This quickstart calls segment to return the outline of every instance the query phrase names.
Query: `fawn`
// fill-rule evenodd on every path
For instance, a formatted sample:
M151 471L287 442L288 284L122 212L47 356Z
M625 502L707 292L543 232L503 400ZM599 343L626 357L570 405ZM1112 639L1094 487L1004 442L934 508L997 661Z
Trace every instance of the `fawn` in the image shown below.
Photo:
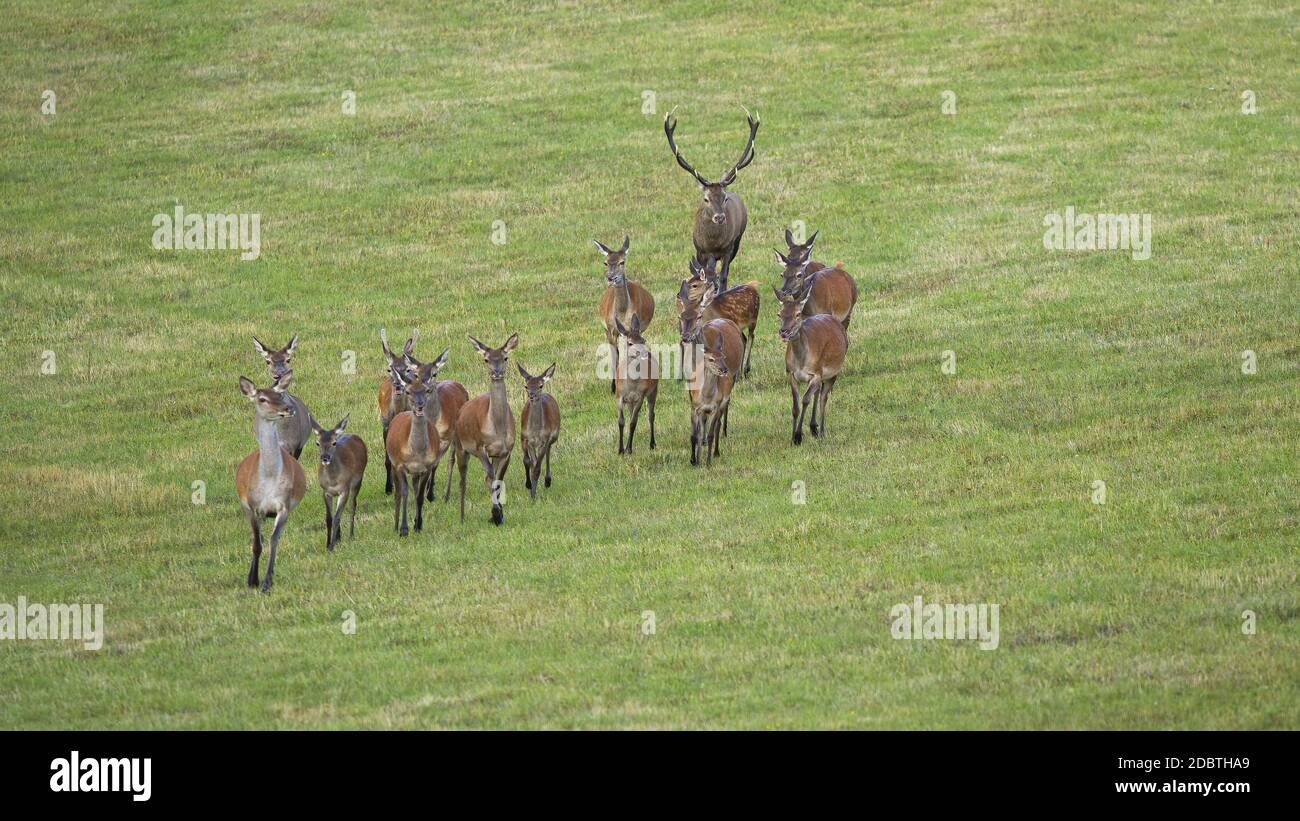
M527 399L520 417L521 432L520 437L523 448L526 486L532 498L536 498L537 485L543 460L546 468L545 487L551 487L550 453L552 447L558 439L560 424L560 415L557 400L543 389L553 376L556 366L553 362L540 376L532 376L518 363L517 368L524 381Z
M616 328L622 339L626 340L626 352L621 366L622 370L616 375L616 389L619 431L619 454L631 454L637 422L643 402L647 404L650 428L650 449L655 450L655 409L658 385L658 364L642 335L642 327L638 316L633 314L630 327L625 327L621 321L616 321ZM624 441L625 409L631 409L631 422L624 448Z
M703 314L705 321L720 317L733 320L741 331L744 348L743 365L736 378L748 378L750 373L752 352L760 306L758 282L753 281L721 291L718 285L717 273L714 269L717 258L710 256L704 266L694 260L690 260L690 276L682 282L678 295L678 310L684 302L700 300L707 289L712 288L717 292Z
M257 587L260 557L262 551L261 520L273 517L275 521L270 541L270 552L265 577L261 584L261 592L268 593L272 585L277 546L289 515L304 497L306 488L305 473L297 460L280 442L277 431L277 422L292 418L298 411L286 392L289 376L283 373L266 389L257 389L251 380L241 376L239 383L241 391L252 402L255 412L254 432L258 447L241 461L236 471L236 488L240 503L252 530L252 561L247 580L248 587Z
M298 397L286 393L287 400L294 406L295 412L292 416L280 420L277 424L277 431L282 446L289 450L296 460L300 457L303 449L311 437L313 419L306 405ZM266 362L271 379L276 380L285 374L292 376L291 362L298 343L298 336L295 334L283 349L270 349L254 336L252 340L256 349Z
M748 211L740 196L725 189L735 182L739 171L748 166L754 159L753 145L760 122L746 110L749 132L748 141L739 159L718 182L714 183L701 176L683 157L674 140L677 122L671 111L665 116L664 129L669 146L678 164L695 178L702 188L702 200L694 213L692 239L698 262L703 263L708 256L721 257L720 290L726 291L730 267L738 253L747 225Z
M809 296L803 315L809 317L824 313L834 316L847 331L858 294L855 280L843 268L843 263L838 262L831 268L811 259L811 250L817 236L817 231L804 243L796 243L792 234L788 228L784 233L788 248L786 255L775 251L777 263L783 267L781 292L790 297Z
M630 325L632 315L640 315L643 327L648 327L654 313L654 299L647 290L638 283L630 281L625 276L625 262L630 243L629 237L625 236L623 244L616 252L598 241L591 240L605 257L607 286L599 304L599 314L604 327L610 351L612 374L618 374L618 334L614 322L621 321L625 326ZM611 393L615 390L613 375L611 381Z
M326 549L332 553L341 536L341 520L349 501L351 505L349 536L354 537L357 497L361 487L368 458L367 449L361 437L342 433L348 424L349 416L345 416L334 428L326 429L313 422L320 454L318 481L322 491L326 515Z
M460 482L460 518L464 521L467 457L476 456L484 466L486 482L492 502L491 522L499 526L503 521L504 480L515 441L515 418L509 407L505 383L507 358L518 344L518 333L513 333L500 348L490 348L471 336L470 340L487 365L490 382L490 391L471 400L462 407L456 426L456 446L458 451Z
M721 455L717 433L720 423L725 436L731 391L743 358L743 346L739 329L732 320L720 317L704 322L703 313L717 293L711 289L705 292L700 302L683 302L679 318L681 341L692 347L691 374L687 377L692 407L691 465L699 465L699 445L704 444L706 464L711 466L711 455Z
M843 325L833 315L824 313L809 317L803 316L810 296L796 297L786 295L774 287L779 303L780 338L787 345L785 359L792 393L793 445L801 445L803 422L811 398L814 407L808 428L815 438L824 438L826 427L825 416L827 400L843 367L848 341ZM800 383L807 383L808 387L800 404L799 387Z

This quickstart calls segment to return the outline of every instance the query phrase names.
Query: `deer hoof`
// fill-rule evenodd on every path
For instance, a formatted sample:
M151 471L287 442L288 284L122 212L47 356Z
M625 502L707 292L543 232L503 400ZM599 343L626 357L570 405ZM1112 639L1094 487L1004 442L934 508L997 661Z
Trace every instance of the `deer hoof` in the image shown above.
M797 432L792 438L792 444L796 446L801 445L803 438L802 432Z
M498 526L502 524L503 520L503 510L498 506L494 506L491 515L491 520L493 524Z
M552 482L551 476L547 476L544 481L544 486L548 488L551 486Z
M399 537L406 537L408 534L408 528L404 527L399 530Z
M260 592L263 594L267 594L270 592L272 584L271 579L267 577L262 583L260 587Z

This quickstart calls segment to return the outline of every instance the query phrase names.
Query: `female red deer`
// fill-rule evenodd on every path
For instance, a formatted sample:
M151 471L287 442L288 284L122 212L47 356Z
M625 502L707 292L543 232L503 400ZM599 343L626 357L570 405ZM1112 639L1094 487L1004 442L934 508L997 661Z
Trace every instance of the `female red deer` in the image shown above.
M704 267L694 260L690 261L690 276L682 282L678 295L678 309L680 314L682 304L701 300L706 290L712 288L716 293L703 315L705 321L720 317L730 319L740 328L744 345L743 367L736 378L748 378L751 366L752 349L755 339L755 330L760 308L758 281L753 281L721 291L714 267L716 260L711 256Z
M259 390L248 378L240 376L240 391L248 397L255 410L254 432L258 447L241 461L236 472L236 490L243 510L252 530L252 561L247 580L248 587L257 587L260 557L262 550L261 523L263 519L274 517L275 522L270 541L270 553L265 577L261 585L261 592L268 593L272 585L277 546L289 515L305 496L305 473L297 460L279 441L276 422L292 418L297 412L286 391L289 376L281 374L270 388Z
M817 231L804 243L796 243L791 232L787 229L784 235L789 248L785 255L775 251L777 263L783 266L783 278L782 293L790 297L808 296L803 316L812 316L823 313L833 315L847 330L858 294L855 281L838 262L831 268L811 259L811 250L817 235Z
M616 375L616 389L619 431L619 454L631 454L635 430L642 405L647 402L650 430L650 449L655 450L655 405L657 400L658 376L658 364L642 335L642 327L638 316L633 315L630 327L625 327L622 322L617 322L617 330L621 337L626 340L627 349L621 372ZM631 424L624 448L625 412L629 408L631 412Z
M313 422L320 453L320 466L318 472L318 481L323 494L326 514L327 550L332 553L341 536L341 519L350 501L351 507L349 536L355 536L356 504L368 459L367 449L361 437L343 433L350 419L346 415L334 428L326 429Z
M286 392L285 397L294 406L295 412L292 416L280 420L277 424L277 431L281 443L296 459L300 458L303 449L311 437L313 418L305 403L295 396ZM255 348L263 357L267 365L269 374L272 380L278 380L283 376L292 377L291 361L298 343L298 336L295 334L284 348L278 349L268 348L255 337L252 338Z
M679 318L681 341L691 347L692 370L687 376L692 408L691 465L699 465L699 446L704 444L706 464L711 466L711 455L720 455L718 432L720 423L724 431L729 408L730 395L743 358L743 345L738 327L730 320L722 317L703 322L703 312L712 301L714 292L710 288L699 303L689 302L683 304Z
M391 369L395 368L402 372L404 381L409 382L417 378L416 369L418 365L413 356L413 351L418 335L418 330L413 330L404 347L402 355L395 355L389 346L385 328L379 330L381 349L386 361L385 374L381 380L378 393L378 411L382 429L382 439L386 444L389 427L393 418L399 413L407 409L405 398L390 376ZM385 446L385 494L391 494L393 487L392 468Z
M618 372L618 336L615 323L620 322L629 327L633 315L640 316L643 327L648 327L653 316L655 304L653 298L647 290L639 284L628 280L625 273L625 262L631 239L626 236L620 249L615 251L596 240L592 241L605 257L607 286L599 304L599 315L604 326L611 357L611 393L615 390L614 377Z
M832 315L823 313L807 318L803 314L809 299L789 296L774 288L779 302L780 339L787 345L785 358L792 394L792 444L801 445L804 415L813 400L813 414L808 428L814 437L824 438L826 403L844 363L848 342L844 327ZM809 385L800 405L799 384Z
M748 166L754 158L753 144L760 122L746 111L749 137L740 158L717 183L712 183L699 174L684 158L675 143L674 134L677 122L671 111L664 119L664 129L668 143L678 164L695 178L703 189L703 198L694 215L692 236L697 261L703 264L710 255L722 259L722 268L719 279L720 291L726 291L730 266L737 255L747 224L747 209L739 196L725 189L735 181L739 171Z
M448 451L452 452L447 497L450 492L450 474L459 455L452 443L454 425L468 396L464 388L454 381L436 381L436 375L449 356L448 348L433 362L421 365L414 382L407 382L400 368L390 368L391 377L406 397L407 411L398 414L390 424L386 447L394 471L395 497L395 527L401 536L407 534L407 474L415 476L416 502L415 531L422 530L422 502L435 498L432 489L440 460ZM398 526L399 509L401 522Z
M514 332L500 348L490 348L471 336L470 340L487 364L490 382L489 393L476 397L465 404L461 410L456 427L460 480L460 515L463 523L464 517L467 460L470 455L477 457L484 467L486 483L492 502L491 522L499 526L503 521L504 479L515 442L515 418L508 405L508 398L504 383L508 356L518 344L518 334Z
M543 460L546 468L545 487L551 487L550 451L558 439L560 420L558 404L554 397L543 390L554 374L556 365L552 363L540 376L532 376L518 363L517 368L524 381L526 393L526 402L520 417L521 432L520 437L523 447L526 486L534 500Z

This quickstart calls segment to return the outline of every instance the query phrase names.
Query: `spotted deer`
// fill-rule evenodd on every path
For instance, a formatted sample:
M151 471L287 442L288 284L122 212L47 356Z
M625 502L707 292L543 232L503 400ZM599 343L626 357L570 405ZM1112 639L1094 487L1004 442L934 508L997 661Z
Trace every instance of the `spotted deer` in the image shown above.
M241 507L250 525L252 533L252 561L247 580L248 587L258 587L259 562L263 546L261 531L262 520L274 517L274 525L270 540L270 552L265 576L261 584L261 592L268 593L272 587L277 547L290 514L303 499L306 487L305 473L298 461L280 442L276 426L279 421L292 418L298 411L286 391L289 375L283 374L266 389L257 389L252 381L241 376L239 382L240 390L251 402L255 411L254 432L258 447L242 460L236 471L236 488Z
M792 394L792 443L797 446L802 443L804 417L812 400L813 406L812 417L809 421L809 430L815 438L824 438L826 429L826 403L844 364L848 341L843 325L831 314L823 313L808 317L804 315L809 296L797 297L784 294L774 287L779 303L779 336L786 346L785 360ZM800 403L800 385L806 383L808 387Z
M704 445L706 465L711 466L712 455L720 455L719 426L725 434L731 392L742 361L744 348L739 329L731 319L721 318L703 321L703 312L712 301L715 292L711 289L706 291L701 302L684 302L679 317L681 341L693 349L689 359L691 370L687 376L692 408L691 465L699 465L699 446Z
M638 316L633 315L630 327L625 327L621 321L616 324L617 330L627 347L621 370L616 376L616 390L619 432L619 454L632 454L636 426L643 403L647 405L650 430L649 448L655 450L655 409L658 385L658 364L642 335L642 327ZM626 449L624 445L625 413L629 409L631 414L631 422L627 434Z
M701 300L705 291L711 288L718 292L704 312L704 321L720 317L732 320L740 328L744 347L743 366L737 374L737 378L748 378L760 305L758 282L752 281L720 292L715 267L716 258L710 257L704 266L694 260L690 260L690 276L682 282L678 295L678 307L679 313L684 302Z
M760 122L746 111L749 134L747 143L740 157L718 182L711 182L698 173L683 157L674 140L677 121L671 111L665 116L664 129L669 146L678 164L695 178L702 188L703 197L694 214L692 237L697 261L703 264L709 255L723 260L719 279L720 291L726 291L730 267L738 253L747 225L748 210L739 195L725 189L736 181L737 173L748 166L754 159L753 145Z
M784 233L788 248L787 253L775 252L777 263L783 267L781 293L793 297L809 296L802 315L830 314L840 321L846 331L849 325L858 294L855 280L843 268L843 263L838 262L830 267L811 259L811 250L817 236L817 231L804 243L797 243L788 228Z
M503 523L504 480L515 441L515 418L509 407L505 381L508 357L518 344L518 333L513 333L500 348L490 348L471 336L470 340L487 365L490 384L489 392L467 402L461 410L456 427L460 480L460 518L464 522L467 459L471 456L477 457L485 470L485 478L492 504L491 521L498 526Z
M303 449L311 437L313 418L305 403L295 396L286 393L287 400L294 406L295 412L292 416L280 420L277 424L277 431L281 443L296 459L300 458ZM278 349L269 348L254 336L252 340L256 350L265 359L271 379L276 380L285 375L292 376L292 359L298 343L298 336L295 334L284 348Z
M532 376L518 363L517 368L524 382L526 394L526 401L520 416L520 439L523 447L525 482L532 498L536 500L537 486L543 461L546 469L545 486L549 488L552 483L550 461L551 449L558 439L560 424L559 404L550 393L545 392L544 388L554 375L556 365L553 363L538 376Z
M335 427L326 429L313 422L320 454L318 481L323 495L326 517L326 549L332 553L341 537L341 521L349 502L351 506L349 536L354 536L357 498L363 481L368 455L364 441L358 436L343 433L350 419L346 415Z
M391 369L396 368L403 373L405 381L414 381L417 375L416 370L418 364L413 357L413 351L418 335L418 330L413 330L404 347L401 355L394 354L389 345L385 329L381 328L379 332L382 352L385 358L385 373L380 383L377 402L382 431L383 442L386 443L389 427L393 418L407 408L405 398L391 376ZM385 495L391 494L393 489L392 468L385 446Z
M605 257L607 287L600 300L599 313L605 332L610 352L611 374L618 374L618 334L614 323L621 322L626 326L630 324L633 315L639 316L644 327L648 327L653 316L655 305L653 297L642 285L627 279L625 271L626 256L630 245L630 238L625 236L622 246L616 251L595 240L591 240ZM611 393L615 390L614 377L611 381Z

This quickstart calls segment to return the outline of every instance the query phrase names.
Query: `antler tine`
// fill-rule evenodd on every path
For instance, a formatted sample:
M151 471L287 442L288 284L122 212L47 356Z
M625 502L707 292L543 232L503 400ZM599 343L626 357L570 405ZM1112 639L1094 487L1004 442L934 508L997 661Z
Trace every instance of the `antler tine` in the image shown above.
M747 144L736 164L727 172L722 181L724 185L729 185L734 181L738 172L746 167L753 161L755 154L753 148L755 137L761 121L755 118L743 105L745 111L749 133Z
M665 116L664 125L664 130L670 147L678 164L689 173L703 186L708 186L709 182L696 171L683 157L674 140L674 134L677 123L674 114L676 107Z

